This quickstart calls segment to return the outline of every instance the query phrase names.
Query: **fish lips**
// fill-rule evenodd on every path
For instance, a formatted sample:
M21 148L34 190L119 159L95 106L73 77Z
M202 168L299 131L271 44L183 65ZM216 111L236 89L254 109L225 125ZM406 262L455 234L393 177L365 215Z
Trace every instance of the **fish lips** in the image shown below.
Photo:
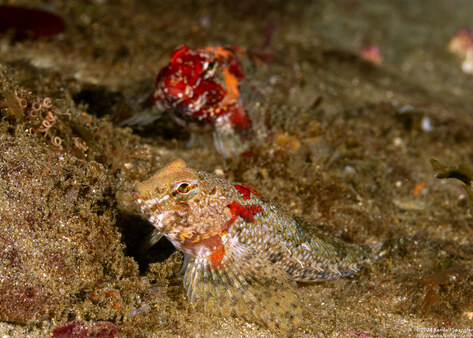
M134 199L135 201L141 209L144 214L148 216L153 214L157 214L161 213L162 209L161 205L155 199L152 204L146 202L146 201L138 192L134 192Z

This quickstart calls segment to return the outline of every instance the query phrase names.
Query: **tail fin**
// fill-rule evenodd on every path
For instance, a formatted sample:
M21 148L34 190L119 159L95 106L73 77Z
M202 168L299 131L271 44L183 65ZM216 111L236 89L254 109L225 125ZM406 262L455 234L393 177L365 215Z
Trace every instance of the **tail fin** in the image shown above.
M371 252L371 259L377 260L395 251L396 251L407 243L413 240L417 239L427 232L418 232L417 234L393 238L371 244L367 246Z

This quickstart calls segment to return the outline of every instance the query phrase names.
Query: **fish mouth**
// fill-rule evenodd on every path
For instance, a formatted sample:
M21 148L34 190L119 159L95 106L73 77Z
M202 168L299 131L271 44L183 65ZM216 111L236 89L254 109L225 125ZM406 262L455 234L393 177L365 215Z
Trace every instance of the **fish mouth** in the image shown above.
M134 196L135 201L142 210L146 215L157 212L161 212L162 208L158 201L154 200L152 204L146 202L144 198L137 192L136 193L135 191Z
M166 89L166 94L167 94L171 97L173 97L177 99L182 98L184 98L185 94L185 91L177 87L171 86L167 86Z
M167 85L163 90L166 96L166 99L175 103L180 102L191 99L194 97L194 90L192 86L188 85L183 89L176 86L171 85Z
M144 200L141 195L137 192L134 193L134 198L137 203L139 204L143 203Z

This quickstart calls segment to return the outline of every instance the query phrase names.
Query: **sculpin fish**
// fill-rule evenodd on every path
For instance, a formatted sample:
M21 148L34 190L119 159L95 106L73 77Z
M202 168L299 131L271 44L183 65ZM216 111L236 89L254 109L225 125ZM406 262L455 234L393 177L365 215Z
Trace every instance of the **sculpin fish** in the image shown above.
M396 246L399 241L390 240L369 245L348 244L297 217L277 203L263 196L255 189L245 184L233 183L210 173L189 168L183 160L176 159L165 166L147 181L137 184L135 198L143 213L159 232L169 239L176 248L185 254L184 286L190 301L202 304L206 311L219 311L225 316L235 314L246 320L260 323L272 329L290 330L299 323L301 312L296 291L298 282L312 282L348 276L357 272L363 263L377 258Z
M162 111L167 111L176 122L190 131L193 139L200 133L212 130L215 147L225 158L239 153L243 150L240 138L251 126L251 122L244 110L240 98L240 82L245 77L242 63L240 58L247 58L245 51L237 46L230 47L212 46L199 49L192 49L184 44L174 51L168 64L159 71L155 83L155 89L152 100L158 107L159 113L148 112L136 115L121 123L121 125L145 125L157 119Z

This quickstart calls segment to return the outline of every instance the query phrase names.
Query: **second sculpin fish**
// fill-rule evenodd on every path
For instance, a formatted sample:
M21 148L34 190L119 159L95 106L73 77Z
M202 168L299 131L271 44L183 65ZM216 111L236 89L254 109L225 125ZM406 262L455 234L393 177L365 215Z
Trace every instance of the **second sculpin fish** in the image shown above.
M224 315L236 314L248 321L255 321L274 329L278 328L287 331L298 324L301 312L296 291L298 282L312 282L348 276L357 272L363 263L375 259L396 246L401 240L393 240L367 245L350 244L323 231L291 213L278 204L264 197L256 190L244 184L233 183L206 172L188 168L183 160L177 159L166 165L147 181L137 184L135 199L147 219L186 256L184 283L189 299L193 302L202 303L205 309L219 311Z

